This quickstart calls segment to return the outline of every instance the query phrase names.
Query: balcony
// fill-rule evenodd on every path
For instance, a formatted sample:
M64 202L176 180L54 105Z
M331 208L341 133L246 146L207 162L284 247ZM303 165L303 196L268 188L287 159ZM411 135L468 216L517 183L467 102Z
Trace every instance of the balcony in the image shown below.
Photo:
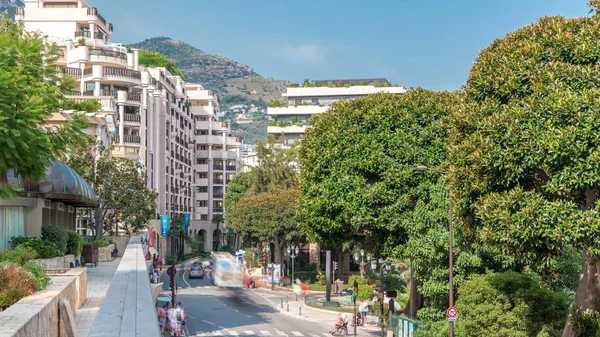
M67 67L59 67L59 71L63 74L67 74L72 76L76 78L80 78L81 76L81 69L77 68Z
M91 36L91 32L87 30L81 30L79 31L75 31L74 36L76 38L84 37L85 38L90 38Z
M235 165L231 166L233 165L227 165L226 168L226 170L231 171L236 171L236 167Z
M131 85L140 85L141 79L141 74L139 71L128 69L122 68L104 67L103 72L104 78L111 81L118 82L118 84Z
M213 209L213 213L223 213L223 207L214 207Z
M112 147L112 152L111 150L112 155L118 157L122 157L131 159L135 159L139 157L139 151L140 151L139 147L135 146L127 145L113 144Z
M117 97L117 91L110 91L102 90L101 93L102 96L112 97L116 99Z
M223 184L223 179L215 179L217 178L213 179L213 183L216 184Z
M138 114L128 113L124 113L124 121L127 122L131 123L138 124L141 122L141 116Z
M124 143L127 144L135 144L139 145L141 142L141 137L138 135L126 135L128 134L124 135ZM120 139L119 135L114 135L113 138L113 142L116 143L120 143Z
M213 170L223 170L224 166L223 165L219 165L213 164Z
M293 125L289 126L268 126L266 131L270 134L282 134L280 133L289 134L301 134L305 133L307 128L311 126L305 125Z
M127 97L127 101L136 102L141 102L141 94L128 93Z
M213 193L213 198L222 199L223 199L224 195L223 193L215 193L214 195Z
M90 58L90 62L97 63L108 63L112 64L116 63L122 66L127 66L127 54L123 53L124 52L115 51L107 49L95 47L90 47L89 50Z

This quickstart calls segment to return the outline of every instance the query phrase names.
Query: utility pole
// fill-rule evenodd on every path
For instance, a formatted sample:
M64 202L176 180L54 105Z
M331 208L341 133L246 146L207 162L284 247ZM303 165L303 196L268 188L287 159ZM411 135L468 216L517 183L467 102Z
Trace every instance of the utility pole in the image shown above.
M170 277L170 283L172 295L172 307L174 308L176 304L176 276L177 270L176 272L175 243L176 241L174 233L174 229L171 234L171 251L172 263Z

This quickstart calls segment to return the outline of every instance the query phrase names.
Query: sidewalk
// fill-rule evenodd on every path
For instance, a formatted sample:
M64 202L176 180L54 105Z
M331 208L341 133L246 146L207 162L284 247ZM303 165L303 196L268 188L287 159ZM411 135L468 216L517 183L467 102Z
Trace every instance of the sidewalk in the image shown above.
M326 325L331 325L335 324L341 315L345 314L347 319L352 321L352 313L346 313L314 308L304 305L304 297L298 297L298 302L294 293L283 290L277 290L273 291L263 288L256 288L251 290L269 302L278 311L289 316L314 322ZM361 326L357 327L357 336L381 336L381 328L374 325L369 326ZM348 328L349 335L353 335L354 327L349 325ZM281 299L283 299L283 309L281 305Z
M96 316L107 293L115 272L122 258L118 257L109 262L98 263L97 267L91 267L87 268L87 300L83 306L78 311L77 309L75 319L77 327L77 337L88 337Z

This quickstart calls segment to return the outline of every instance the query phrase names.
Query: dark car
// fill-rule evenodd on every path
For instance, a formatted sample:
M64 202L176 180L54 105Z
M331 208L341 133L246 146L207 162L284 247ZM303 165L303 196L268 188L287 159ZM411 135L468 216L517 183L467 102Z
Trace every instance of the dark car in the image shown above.
M341 294L343 296L352 295L353 293L353 288L349 288L347 289L342 291Z
M204 277L204 270L201 265L193 265L190 267L189 274L190 275L188 275L190 279L194 278L198 278L203 279Z

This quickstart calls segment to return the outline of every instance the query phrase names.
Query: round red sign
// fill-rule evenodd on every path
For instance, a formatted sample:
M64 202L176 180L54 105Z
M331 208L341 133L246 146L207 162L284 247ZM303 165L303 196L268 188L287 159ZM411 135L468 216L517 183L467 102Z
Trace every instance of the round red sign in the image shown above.
M451 307L447 309L447 317L450 318L456 318L458 314L458 310L454 307Z

